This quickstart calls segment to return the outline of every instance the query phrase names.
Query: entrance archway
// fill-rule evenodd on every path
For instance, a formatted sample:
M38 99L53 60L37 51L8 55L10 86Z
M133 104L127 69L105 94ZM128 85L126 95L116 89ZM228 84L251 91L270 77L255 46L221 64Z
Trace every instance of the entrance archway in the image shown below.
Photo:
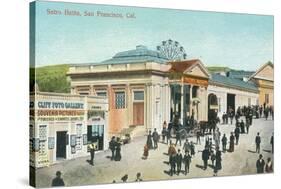
M208 95L208 121L215 120L216 120L218 111L218 100L216 95L212 93Z

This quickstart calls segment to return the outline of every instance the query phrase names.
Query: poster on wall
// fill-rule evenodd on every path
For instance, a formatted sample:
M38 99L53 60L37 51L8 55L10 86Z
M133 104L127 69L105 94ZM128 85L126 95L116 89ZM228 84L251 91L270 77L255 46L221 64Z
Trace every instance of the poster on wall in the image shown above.
M30 4L30 42L31 62L30 66L31 78L30 83L32 90L30 95L36 96L30 105L30 115L41 127L33 126L30 131L36 138L38 133L45 136L32 141L32 162L38 162L36 154L44 151L41 169L35 169L31 185L40 188L60 186L73 186L89 184L101 184L143 181L149 181L260 174L274 173L274 47L274 16L264 15L155 8L146 8L125 6L38 1ZM58 171L56 176L53 170Z

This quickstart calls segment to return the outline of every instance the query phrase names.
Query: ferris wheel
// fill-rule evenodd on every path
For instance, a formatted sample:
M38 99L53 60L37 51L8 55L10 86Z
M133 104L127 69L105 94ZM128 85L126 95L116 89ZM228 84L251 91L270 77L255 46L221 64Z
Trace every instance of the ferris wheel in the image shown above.
M174 41L170 39L165 41L164 42L163 40L161 44L157 46L157 50L161 55L169 60L181 60L186 59L187 56L184 48L180 44L178 41Z

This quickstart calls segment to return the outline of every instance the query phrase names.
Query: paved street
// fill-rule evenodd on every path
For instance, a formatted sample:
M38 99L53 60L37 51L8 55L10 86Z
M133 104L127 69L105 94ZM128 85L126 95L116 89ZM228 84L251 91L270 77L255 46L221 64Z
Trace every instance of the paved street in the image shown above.
M190 171L186 176L183 174L171 176L168 173L170 167L167 163L169 158L166 154L168 150L168 145L160 143L158 149L149 151L149 155L147 160L141 159L143 152L143 147L146 141L146 137L135 138L130 144L122 146L122 158L120 162L112 161L110 159L111 151L100 152L96 154L95 161L95 166L91 166L87 161L89 157L78 158L74 160L65 161L49 167L38 169L36 173L37 181L37 186L44 187L50 187L52 180L55 176L56 171L60 170L65 183L67 186L74 185L82 185L106 183L112 183L114 179L117 182L121 182L121 177L128 173L128 182L133 182L136 178L136 173L141 172L143 181L154 180L179 179L187 178L208 177L213 177L213 169L209 167L205 171L200 168L203 164L201 157L201 152L203 149L205 142L201 136L201 145L195 145L196 151L195 157L192 160ZM262 140L261 145L261 153L263 154L265 162L268 157L272 157L271 150L270 140L273 130L273 122L271 119L267 121L263 118L259 119L253 119L253 124L250 128L249 134L244 134L240 135L240 141L238 146L235 146L235 151L232 153L223 153L222 158L222 170L218 172L218 176L249 174L255 174L256 170L255 163L258 158L258 154L254 152L255 150L255 137L258 131L259 132ZM218 125L222 134L226 133L228 140L231 131L233 131L235 126L234 125ZM196 142L196 138L190 138L189 140Z

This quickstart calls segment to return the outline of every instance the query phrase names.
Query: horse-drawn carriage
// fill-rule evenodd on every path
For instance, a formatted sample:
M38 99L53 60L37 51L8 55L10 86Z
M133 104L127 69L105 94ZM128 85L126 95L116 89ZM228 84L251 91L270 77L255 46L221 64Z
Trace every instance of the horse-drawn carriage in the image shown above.
M181 137L181 138L185 138L189 137L196 136L196 131L198 131L200 127L197 121L195 120L191 120L183 125L177 121L171 122L168 125L168 133L171 137L175 137L176 134L179 133Z
M169 123L168 126L167 132L171 137L175 137L178 132L183 140L184 139L188 137L198 136L197 135L203 136L207 133L211 133L215 130L216 126L216 125L219 121L218 118L207 121L202 121L198 122L197 120L191 119L187 120L183 126L178 120L174 120L174 121Z

